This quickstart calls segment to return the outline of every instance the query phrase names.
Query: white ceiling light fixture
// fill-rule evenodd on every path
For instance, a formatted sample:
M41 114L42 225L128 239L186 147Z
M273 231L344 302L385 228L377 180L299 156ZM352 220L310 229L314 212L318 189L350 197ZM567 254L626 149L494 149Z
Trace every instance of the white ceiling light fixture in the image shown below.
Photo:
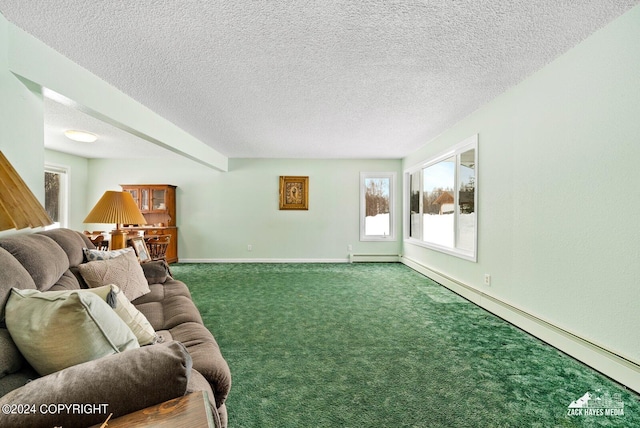
M97 140L98 136L92 133L84 131L74 130L68 130L63 133L66 137L74 141L91 143Z

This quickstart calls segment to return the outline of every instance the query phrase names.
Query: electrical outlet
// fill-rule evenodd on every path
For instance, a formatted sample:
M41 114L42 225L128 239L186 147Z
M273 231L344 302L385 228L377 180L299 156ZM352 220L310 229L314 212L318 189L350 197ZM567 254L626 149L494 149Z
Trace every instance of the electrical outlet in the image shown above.
M250 243L248 246L247 244L247 249L248 251L252 251L252 246Z
M491 284L491 275L489 274L484 274L484 284L488 286L492 285Z
M350 243L348 246L348 251L351 252L353 251L353 247Z

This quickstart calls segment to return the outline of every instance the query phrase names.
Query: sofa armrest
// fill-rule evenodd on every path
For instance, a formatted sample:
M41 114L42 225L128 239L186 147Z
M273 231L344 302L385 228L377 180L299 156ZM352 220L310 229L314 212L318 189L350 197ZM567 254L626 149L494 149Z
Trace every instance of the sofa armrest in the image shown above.
M142 347L74 366L34 380L0 398L0 426L23 427L84 427L104 422L111 413L114 418L184 395L186 391L192 368L192 360L182 343L173 341L168 343Z
M143 269L144 275L149 285L154 284L163 284L169 278L171 278L171 274L169 266L164 260L159 260L157 261L152 261L140 264Z

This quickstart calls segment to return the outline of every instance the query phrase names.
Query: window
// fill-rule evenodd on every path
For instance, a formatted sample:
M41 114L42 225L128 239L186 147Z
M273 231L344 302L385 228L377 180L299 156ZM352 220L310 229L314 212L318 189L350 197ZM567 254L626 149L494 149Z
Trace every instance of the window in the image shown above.
M392 172L374 173L362 172L360 179L361 186L360 197L361 201L360 228L360 241L369 241L395 240L394 220L393 216L394 208L394 189L396 174Z
M408 224L406 238L413 243L461 257L473 261L477 260L476 248L477 244L476 210L477 202L477 134L457 145L448 152L429 160L417 167L406 171L406 189L407 196L406 217Z
M45 209L49 216L54 221L53 225L46 227L48 229L64 227L68 227L68 179L69 167L50 164L45 164Z

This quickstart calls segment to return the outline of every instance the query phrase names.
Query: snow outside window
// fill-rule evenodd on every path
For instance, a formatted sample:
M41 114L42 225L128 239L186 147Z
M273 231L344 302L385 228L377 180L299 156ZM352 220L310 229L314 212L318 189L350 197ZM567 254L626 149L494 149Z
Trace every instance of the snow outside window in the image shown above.
M461 257L476 262L477 235L476 218L477 196L477 134L458 144L449 151L405 172L406 179L405 190L406 194L405 217L407 223L406 238L409 242Z
M393 215L394 209L394 190L396 174L392 172L384 172L380 173L368 172L362 172L360 178L360 195L361 203L360 226L360 241L390 241L395 240L395 235Z

